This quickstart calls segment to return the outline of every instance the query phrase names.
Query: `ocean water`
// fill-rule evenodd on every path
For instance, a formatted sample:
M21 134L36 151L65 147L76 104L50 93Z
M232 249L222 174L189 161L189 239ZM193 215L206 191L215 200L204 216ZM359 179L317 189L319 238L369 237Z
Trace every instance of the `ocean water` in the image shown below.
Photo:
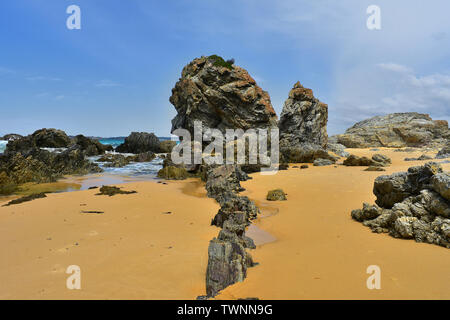
M99 142L105 145L112 145L114 149L115 148L121 144L124 143L125 138L123 137L119 137L117 138L105 138L99 139Z
M130 177L140 177L142 178L147 177L153 179L156 175L158 171L162 168L163 161L164 160L158 157L150 162L131 163L123 167L117 168L106 167L107 162L99 162L98 160L100 156L89 157L89 160L99 165L99 167L103 169L105 174L112 175L116 175ZM128 154L122 154L126 156Z
M8 141L2 140L0 140L0 153L3 153L5 151L7 143L8 143Z

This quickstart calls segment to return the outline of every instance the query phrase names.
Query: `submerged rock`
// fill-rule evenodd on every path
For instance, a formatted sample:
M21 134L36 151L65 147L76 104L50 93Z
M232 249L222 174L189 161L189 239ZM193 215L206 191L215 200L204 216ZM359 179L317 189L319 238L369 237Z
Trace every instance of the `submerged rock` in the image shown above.
M134 194L138 192L134 191L126 191L122 190L118 187L114 186L103 186L100 188L100 192L95 195L106 195L111 197L112 196L119 194Z
M43 193L36 193L38 194L27 195L29 196L24 196L20 198L13 200L2 206L9 206L19 204L24 202L28 202L36 199L45 198L47 194Z
M357 123L352 127L346 130L345 134L337 136L338 143L342 144L349 148L391 147L399 148L404 147L419 147L429 145L441 145L447 141L450 137L447 121L441 120L432 120L430 116L426 114L421 114L413 112L407 113L397 113L374 117Z

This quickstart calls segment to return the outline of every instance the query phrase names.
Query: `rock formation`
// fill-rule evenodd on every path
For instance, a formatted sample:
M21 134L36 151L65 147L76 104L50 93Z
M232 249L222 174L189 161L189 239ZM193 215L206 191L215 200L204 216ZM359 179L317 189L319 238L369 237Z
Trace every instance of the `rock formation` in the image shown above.
M172 121L172 132L179 128L187 129L193 137L194 129L194 121L201 121L204 128L218 129L223 132L227 129L251 129L277 127L277 118L270 100L269 94L261 89L247 71L240 67L224 61L221 57L215 56L196 58L183 68L181 77L172 90L170 101L175 107L177 114Z
M383 116L378 116L359 122L350 128L343 134L337 136L338 143L342 144L349 148L389 147L416 147L442 145L450 139L450 135L447 121L441 120L432 120L429 115L412 112L408 113L396 113Z
M155 134L151 133L141 132L133 132L125 139L124 143L118 146L115 151L122 153L132 153L137 154L146 152L150 151L155 152L160 152L160 142L158 138Z
M76 135L72 140L72 144L77 145L85 152L86 156L92 156L101 155L105 153L107 151L113 151L113 147L110 145L104 145L102 144L97 140L83 136L84 135Z
M242 281L246 278L248 268L254 266L251 256L246 250L246 248L254 249L255 246L252 240L245 235L245 228L250 225L250 221L256 218L259 211L255 204L246 197L239 196L238 192L243 190L239 182L249 178L237 165L223 165L221 166L211 166L206 169L206 188L209 196L217 200L221 206L219 211L213 220L211 224L222 228L217 238L211 239L208 250L208 263L206 275L206 289L208 297L214 297L221 290L234 283Z
M392 160L388 157L384 155L380 154L374 154L371 159L368 158L364 156L362 157L351 155L346 159L344 160L343 164L346 166L362 166L381 167L385 167L390 165Z
M444 147L440 150L439 151L436 156L436 159L441 159L450 158L450 140L449 140Z
M425 242L450 248L450 174L443 171L441 166L436 163L430 162L422 166L408 168L408 172L396 173L389 176L381 176L376 179L374 185L374 193L377 198L376 205L364 204L362 209L352 210L352 218L371 228L373 232L382 233L388 233L395 238L414 239L418 242Z
M282 156L282 160L288 162L308 162L312 163L315 159L328 159L333 161L337 160L324 149L327 147L327 133L326 128L328 117L328 106L315 98L311 89L304 88L298 81L289 93L289 96L285 103L281 114L279 123L280 137L280 152Z

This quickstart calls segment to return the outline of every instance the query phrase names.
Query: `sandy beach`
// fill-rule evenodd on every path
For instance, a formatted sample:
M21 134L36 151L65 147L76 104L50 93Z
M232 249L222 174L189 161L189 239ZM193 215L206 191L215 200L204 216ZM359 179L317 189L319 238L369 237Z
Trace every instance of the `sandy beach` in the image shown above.
M361 207L363 202L374 203L375 197L372 192L373 182L377 176L406 170L413 165L422 165L425 161L404 162L404 157L419 157L423 152L404 153L382 148L378 152L365 149L347 149L350 153L361 156L382 153L392 158L392 166L386 168L386 172L364 172L365 167L349 167L341 166L313 167L303 170L292 167L273 176L252 175L253 179L241 184L247 190L243 193L256 201L260 208L269 207L269 215L254 222L256 226L276 237L276 241L258 247L251 252L255 260L261 264L249 270L246 281L227 287L217 298L232 299L243 297L257 297L261 299L450 299L450 276L448 272L450 265L450 252L445 248L408 240L395 239L385 234L376 234L350 218L351 210ZM370 265L378 265L381 269L381 290L369 290L366 286L366 268ZM282 188L287 194L288 201L270 202L265 200L268 190ZM449 171L450 164L443 164L444 169Z
M220 206L213 199L207 198L203 183L194 178L179 182L169 181L165 184L154 181L128 183L121 185L124 190L137 190L137 194L109 196L97 196L98 189L54 194L48 194L46 198L8 207L0 207L0 239L2 246L0 253L0 299L192 299L205 294L205 275L209 240L217 235L219 229L209 225ZM373 182L377 176L405 170L424 161L404 162L403 158L420 156L422 152L407 153L384 149L373 151L366 149L350 149L351 153L357 155L385 154L391 158L393 163L385 172L364 172L365 167L326 166L301 169L291 167L272 176L252 174L253 179L241 184L247 190L241 193L255 201L262 213L247 232L255 241L258 247L250 252L259 265L248 270L248 277L242 282L226 288L216 299L233 299L249 297L264 299L450 299L450 278L448 272L450 265L450 254L447 249L438 246L393 238L385 234L376 234L350 218L350 210L362 207L363 202L373 203L375 198L372 192ZM66 268L71 265L79 265L82 273L82 290L67 290L66 285ZM370 265L380 265L382 275L381 290L368 290L366 286L366 268ZM267 190L282 188L287 194L288 201L270 202L265 200ZM102 214L82 213L82 211L102 211ZM450 170L450 164L443 164L444 170Z
M137 190L137 194L109 196L96 196L97 190L48 194L47 198L8 207L0 207L0 240L2 244L0 255L0 299L194 299L205 292L204 275L207 263L207 249L209 240L216 235L217 229L209 224L219 207L214 200L206 198L206 192L201 183L195 180L188 180L181 182L168 182L164 184L145 182L123 184L124 190ZM78 265L81 269L81 290L67 290L66 285L66 268L71 265ZM103 214L85 214L80 211L103 211Z

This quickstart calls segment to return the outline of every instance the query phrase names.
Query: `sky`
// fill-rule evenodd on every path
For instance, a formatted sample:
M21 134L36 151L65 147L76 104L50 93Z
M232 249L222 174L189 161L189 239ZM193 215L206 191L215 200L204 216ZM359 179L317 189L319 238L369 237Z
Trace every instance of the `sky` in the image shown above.
M180 76L182 68L196 57L214 54L235 59L235 64L247 69L261 87L269 92L273 106L279 116L290 89L298 80L306 87L313 89L315 96L329 105L328 134L341 133L358 121L377 115L413 111L430 114L433 119L450 120L450 4L447 0L369 0L227 0L95 0L16 0L0 2L0 135L11 133L29 134L40 128L59 128L72 135L80 133L91 136L126 136L132 131L154 132L159 136L170 136L171 120L177 113L169 101L171 90ZM65 11L69 5L78 5L81 10L81 30L69 30L65 24L69 16ZM369 30L366 25L368 5L378 5L381 11L381 30Z

